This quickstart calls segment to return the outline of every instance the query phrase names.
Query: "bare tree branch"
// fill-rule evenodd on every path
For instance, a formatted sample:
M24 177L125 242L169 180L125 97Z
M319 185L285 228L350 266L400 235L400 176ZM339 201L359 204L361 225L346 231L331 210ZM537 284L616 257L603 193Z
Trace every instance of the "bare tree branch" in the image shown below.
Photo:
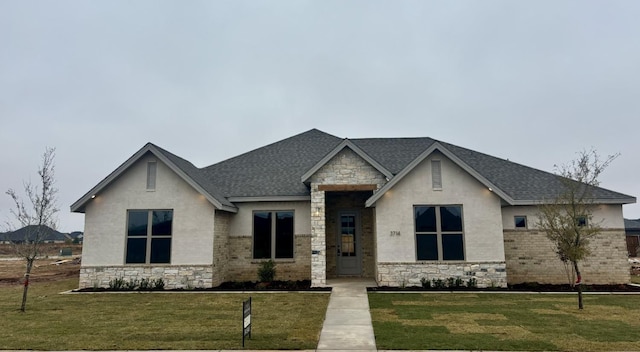
M39 180L38 185L34 185L29 182L23 182L24 193L29 205L25 205L25 199L21 198L14 189L9 189L6 193L14 201L14 208L9 211L24 234L23 239L9 239L17 254L26 261L26 267L21 311L25 312L29 278L33 264L40 254L40 245L44 242L49 230L57 228L57 214L59 210L57 206L57 189L55 185L55 148L46 148L42 158L42 163L38 170ZM14 223L6 222L7 229L16 230Z
M578 157L568 164L555 168L562 186L563 190L555 199L545 202L538 207L538 220L537 227L546 233L548 239L553 243L555 252L561 261L573 270L572 278L578 278L575 282L571 279L570 284L578 287L578 303L579 309L583 309L582 291L582 279L580 269L580 264L591 252L589 245L591 239L602 231L600 223L594 221L592 212L595 205L595 192L599 184L599 176L619 154L611 155L602 160L596 151L592 149L578 153Z

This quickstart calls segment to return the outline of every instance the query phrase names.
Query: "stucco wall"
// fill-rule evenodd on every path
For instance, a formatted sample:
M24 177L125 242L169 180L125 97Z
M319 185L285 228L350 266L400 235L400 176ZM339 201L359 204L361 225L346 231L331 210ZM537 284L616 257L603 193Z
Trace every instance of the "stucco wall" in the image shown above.
M593 221L603 228L610 229L624 230L624 225L622 205L594 205L592 209ZM515 229L514 216L527 216L527 229L535 229L538 218L538 208L535 206L506 206L502 208L502 222L505 230Z
M504 262L504 252L502 226L502 216L499 197L492 193L478 181L443 155L436 152L422 162L378 200L376 206L377 250L378 262L393 263L416 262L416 251L414 225L414 205L462 205L465 254L465 262ZM441 160L442 190L433 190L431 179L431 159Z
M229 236L243 236L252 235L253 229L253 212L258 210L277 211L279 210L284 211L294 210L294 234L309 234L311 229L310 216L310 201L298 201L296 202L257 202L235 203L236 207L238 208L238 212L231 217L229 225Z
M159 160L148 154L137 162L93 199L86 207L82 266L111 266L124 264L127 226L127 209L173 209L171 254L171 265L212 265L213 250L214 207L201 195ZM157 160L157 175L155 191L146 191L147 160Z

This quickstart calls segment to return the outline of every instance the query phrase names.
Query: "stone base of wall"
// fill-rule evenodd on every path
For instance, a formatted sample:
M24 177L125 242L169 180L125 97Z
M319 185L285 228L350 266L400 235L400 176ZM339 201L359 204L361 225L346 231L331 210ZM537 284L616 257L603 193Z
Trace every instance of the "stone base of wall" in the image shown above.
M494 287L507 287L507 281L506 264L503 262L482 262L476 263L466 262L464 263L378 263L377 283L381 286L401 287L406 286L421 286L421 279L425 279L430 280L435 279L460 278L466 283L469 279L474 278L479 288Z
M504 230L505 255L509 284L515 284L527 282L536 282L546 284L566 284L570 281L564 263L559 259L554 251L554 247L543 232L531 230L527 231L508 231ZM606 230L590 239L591 255L580 264L583 282L587 284L615 284L628 283L630 279L630 269L624 231L620 230Z
M126 266L82 267L81 266L80 273L79 288L103 287L105 288L109 287L109 282L114 279L121 278L128 282L133 280L148 279L157 279L162 278L165 283L165 289L171 289L208 288L212 287L213 277L213 268L210 266L137 266L128 265Z
M258 281L257 273L263 260L252 259L252 236L228 236L228 256L229 260L226 266L225 281ZM289 259L275 260L276 264L276 280L309 280L311 276L311 236L296 234L294 240L294 254L295 258Z

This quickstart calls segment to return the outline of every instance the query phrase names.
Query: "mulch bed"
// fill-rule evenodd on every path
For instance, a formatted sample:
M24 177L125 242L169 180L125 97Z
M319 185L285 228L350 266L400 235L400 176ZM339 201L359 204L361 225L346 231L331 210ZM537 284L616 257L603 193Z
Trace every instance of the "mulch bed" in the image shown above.
M391 292L401 292L405 291L414 292L427 292L474 291L499 292L577 292L577 287L572 287L567 284L560 285L550 284L526 283L510 285L506 288L471 288L463 287L441 288L425 288L417 286L404 288L383 286L368 288L368 291ZM583 292L640 292L640 287L631 285L621 284L616 285L583 285Z
M298 281L284 281L262 282L243 281L241 282L224 282L219 286L211 288L196 288L184 289L186 288L155 290L156 289L140 290L138 289L134 290L102 288L86 288L74 290L73 292L113 292L134 291L138 291L142 292L147 291L185 292L191 291L206 292L231 292L254 291L315 291L322 292L331 291L331 287L311 287L311 280L300 280Z

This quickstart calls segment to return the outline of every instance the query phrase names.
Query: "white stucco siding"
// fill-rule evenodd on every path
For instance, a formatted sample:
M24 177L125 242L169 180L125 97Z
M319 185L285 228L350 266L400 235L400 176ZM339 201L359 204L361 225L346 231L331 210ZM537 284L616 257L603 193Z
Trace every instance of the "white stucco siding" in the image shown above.
M238 213L231 217L230 226L230 236L243 236L252 235L253 231L253 212L258 210L279 211L277 210L285 211L290 210L294 211L294 234L311 234L310 207L310 201L299 201L297 202L259 202L237 203Z
M377 256L378 262L416 262L413 205L462 205L465 252L465 260L474 262L489 261L504 261L504 251L502 225L502 217L499 198L478 181L442 154L436 152L424 160L376 202ZM441 160L442 190L433 190L431 176L431 159ZM397 234L392 236L392 230Z
M127 224L127 209L173 209L171 255L171 265L211 264L213 259L213 250L214 208L210 202L159 160L149 154L139 160L87 204L85 216L85 234L83 250L83 266L124 265ZM151 160L157 160L156 187L154 191L146 191L147 162Z
M622 205L618 204L610 205L603 204L601 205L594 205L592 212L593 217L592 220L604 229L624 229L624 225ZM502 223L505 230L511 230L515 229L514 216L527 216L527 229L535 229L538 218L538 207L533 205L531 206L507 206L502 209Z

